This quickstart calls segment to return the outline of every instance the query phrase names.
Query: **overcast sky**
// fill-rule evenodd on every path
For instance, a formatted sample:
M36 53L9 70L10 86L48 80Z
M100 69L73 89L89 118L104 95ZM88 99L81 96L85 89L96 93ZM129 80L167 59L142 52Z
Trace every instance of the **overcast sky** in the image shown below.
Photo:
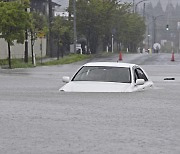
M170 2L174 5L176 5L178 2L180 5L180 0L160 0L160 1L164 9L169 1ZM52 0L55 2L62 5L63 6L67 7L68 5L68 1L70 0ZM147 0L147 2L145 3L152 2L153 5L156 5L159 0ZM133 2L133 0L120 0L123 2ZM140 1L141 0L135 0L136 3Z
M160 1L164 9L168 3L169 2L171 2L174 6L178 3L180 3L180 0L161 0ZM145 3L147 3L151 2L153 5L153 6L157 4L159 1L159 0L147 0L147 2ZM133 0L120 0L123 2L133 2ZM139 2L141 0L135 0L135 2Z
M57 3L61 5L62 5L62 9L67 8L69 3L69 0L52 0L52 1Z

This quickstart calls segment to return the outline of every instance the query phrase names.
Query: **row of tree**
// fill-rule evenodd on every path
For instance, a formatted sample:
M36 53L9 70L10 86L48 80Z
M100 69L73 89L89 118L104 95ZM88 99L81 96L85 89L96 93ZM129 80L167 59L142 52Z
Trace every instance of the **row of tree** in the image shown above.
M131 52L135 52L137 48L143 41L146 27L143 18L139 15L132 12L132 7L131 3L120 3L116 0L76 0L76 16L77 42L83 44L82 49L85 50L84 46L87 45L87 51L82 51L89 53L96 53L101 45L101 50L105 51L107 46L111 46L112 35L116 43L118 51L128 47ZM57 50L57 54L59 57L59 48L63 56L64 47L67 49L70 44L73 43L73 25L74 11L73 7L74 3L74 0L69 0L69 7L67 10L69 13L69 18L58 17L54 17L52 28L53 38L56 40L58 48Z
M29 36L31 39L32 59L32 64L33 62L33 51L34 43L38 36L39 37L43 37L48 33L47 18L41 14L36 12L30 12L30 1L28 0L0 0L0 38L2 38L7 42L8 50L8 56L9 66L11 69L11 48L15 43L19 43L24 44L25 41L26 43ZM24 53L27 54L27 60L25 57L25 62L28 62L28 53Z
M77 24L78 38L83 38L84 36L87 42L87 46L91 53L96 53L99 45L103 45L103 50L105 50L107 45L112 43L111 42L112 36L113 35L115 41L117 42L119 50L121 50L122 46L122 45L127 48L132 52L135 52L137 47L142 41L144 39L145 29L145 24L143 18L137 14L133 13L132 10L132 5L129 3L120 3L116 0L77 0L77 5L76 9L77 15ZM69 9L70 13L73 10ZM70 5L72 4L71 2Z
M137 14L131 12L132 8L131 4L127 3L120 4L115 0L77 0L76 10L77 16L77 33L79 39L84 38L88 51L91 51L91 53L96 53L98 48L101 45L104 51L107 45L111 44L111 39L113 34L115 40L119 46L119 51L122 46L127 47L133 52L136 51L137 46L141 43L144 38L145 28L144 20ZM53 46L56 45L57 47L57 57L59 57L61 51L64 51L64 48L69 48L69 46L73 41L73 4L73 0L70 0L70 5L68 9L69 13L69 19L59 16L55 17L54 16L49 28L48 18L40 13L27 11L30 6L30 0L18 0L8 1L0 0L0 37L5 39L8 45L9 59L9 65L11 68L11 52L10 47L14 44L15 40L18 43L24 43L25 39L25 33L28 29L28 34L31 38L31 45L33 50L34 42L38 36L42 37L41 33L47 36L50 31L53 37ZM61 52L61 56L63 57L63 52Z
M118 52L124 48L129 48L129 51L135 52L137 48L143 41L146 27L143 18L139 15L132 12L132 7L131 3L120 3L116 0L76 0L76 8L77 42L83 44L82 49L85 50L84 46L87 45L87 51L82 51L89 53L96 53L101 45L101 50L105 51L107 46L111 46L112 35L113 36L115 43L116 41ZM67 49L70 44L73 43L73 22L74 12L73 5L74 0L70 0L69 7L67 10L69 13L69 18L58 17L54 17L52 28L53 37L57 43L58 48L57 49L57 54L59 57L59 48L63 56L64 47Z
M30 5L30 1L28 0L0 0L0 38L2 38L7 42L8 50L8 56L9 66L11 69L11 48L15 43L19 43L23 44L27 42L27 37L28 37L32 38L31 39L32 64L33 62L33 50L34 44L38 37L41 38L46 36L49 40L48 36L49 32L48 21L48 16L43 15L42 12L34 12ZM59 52L65 44L70 44L73 35L72 34L72 22L70 21L64 20L63 18L59 17L55 17L52 21L51 27L51 31L53 35L54 44L58 46L58 50L57 54L59 58ZM26 46L25 48L25 55L29 56L26 52ZM27 59L25 57L25 62L28 62L28 56Z
M136 52L137 47L143 42L144 36L146 28L144 20L141 16L133 12L131 3L121 3L117 0L76 0L76 15L77 43L81 43L82 47L84 53L96 53L101 46L101 50L105 51L107 46L111 47L112 35L117 45L117 51L128 48L132 52ZM57 57L59 57L59 52L63 57L64 50L67 49L69 50L69 46L73 43L73 28L74 10L73 6L74 4L74 0L69 0L69 6L67 10L69 13L69 18L59 17L54 17L52 21L52 34L54 41L57 45ZM87 48L85 52L85 44Z

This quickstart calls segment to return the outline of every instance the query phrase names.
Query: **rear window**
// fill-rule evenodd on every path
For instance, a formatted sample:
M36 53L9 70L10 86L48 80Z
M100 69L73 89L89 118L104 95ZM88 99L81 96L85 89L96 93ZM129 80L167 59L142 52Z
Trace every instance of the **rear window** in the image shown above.
M131 81L130 68L120 67L113 67L95 66L84 66L79 70L72 80L73 81L93 81L110 82L114 82L127 83L131 83Z

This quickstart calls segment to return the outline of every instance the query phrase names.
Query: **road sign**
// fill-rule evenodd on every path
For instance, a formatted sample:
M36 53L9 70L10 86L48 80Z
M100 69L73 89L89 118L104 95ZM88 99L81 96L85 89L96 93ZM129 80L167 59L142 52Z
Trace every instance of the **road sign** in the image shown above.
M41 31L37 33L37 35L40 39L41 38L45 37L45 33Z
M156 51L157 50L161 49L161 45L158 43L154 43L153 47Z

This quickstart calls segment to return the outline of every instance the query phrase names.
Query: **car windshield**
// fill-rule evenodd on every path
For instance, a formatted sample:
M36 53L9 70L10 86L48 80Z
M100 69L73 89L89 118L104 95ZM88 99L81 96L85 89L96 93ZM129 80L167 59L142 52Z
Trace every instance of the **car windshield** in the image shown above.
M85 66L81 68L79 72L77 72L77 73L72 80L73 81L93 81L108 82L112 82L127 83L131 83L131 79L130 70L129 68L121 67L113 67L95 66Z

